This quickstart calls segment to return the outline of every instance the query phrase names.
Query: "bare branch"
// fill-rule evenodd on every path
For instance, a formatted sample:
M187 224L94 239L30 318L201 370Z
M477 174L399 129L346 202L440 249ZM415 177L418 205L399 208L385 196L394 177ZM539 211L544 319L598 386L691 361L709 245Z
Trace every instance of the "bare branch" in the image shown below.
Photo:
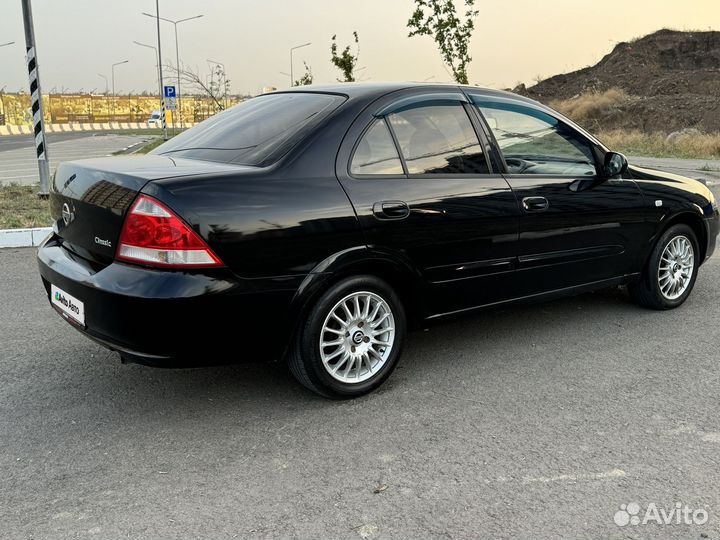
M194 70L186 66L181 66L179 70L173 64L169 63L162 68L173 73L175 77L180 76L180 80L183 85L192 89L194 93L203 95L212 99L215 105L218 110L223 110L225 106L223 99L229 86L229 81L225 78L225 74L220 65L210 69L210 72L204 76L200 73L199 69ZM209 77L210 82L206 82Z

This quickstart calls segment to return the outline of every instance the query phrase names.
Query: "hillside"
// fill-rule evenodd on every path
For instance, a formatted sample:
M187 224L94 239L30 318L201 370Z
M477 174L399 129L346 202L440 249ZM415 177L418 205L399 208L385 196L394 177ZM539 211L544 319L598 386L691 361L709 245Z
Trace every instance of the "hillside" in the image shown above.
M620 43L595 66L549 78L529 88L519 87L515 91L562 109L574 100L583 99L583 95L601 93L613 89L619 89L613 102L589 117L577 120L590 120L590 128L635 128L647 131L671 131L687 128L695 128L705 131L720 132L720 32L688 32L662 30L628 43Z

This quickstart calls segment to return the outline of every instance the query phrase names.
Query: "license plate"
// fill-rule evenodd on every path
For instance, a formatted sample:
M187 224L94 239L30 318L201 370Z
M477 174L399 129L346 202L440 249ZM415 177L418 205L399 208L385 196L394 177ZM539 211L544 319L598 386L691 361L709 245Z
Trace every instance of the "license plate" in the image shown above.
M66 292L51 284L51 301L53 305L60 309L63 315L74 320L84 326L85 324L84 303Z

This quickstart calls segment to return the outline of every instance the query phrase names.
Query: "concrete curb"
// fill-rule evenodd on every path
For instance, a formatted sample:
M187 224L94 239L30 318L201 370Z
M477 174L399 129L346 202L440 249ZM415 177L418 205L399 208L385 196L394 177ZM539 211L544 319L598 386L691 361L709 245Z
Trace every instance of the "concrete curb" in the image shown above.
M52 231L52 227L41 227L39 228L13 229L4 229L0 230L0 248L34 247L39 245Z
M51 133L94 131L108 131L143 130L158 129L154 126L149 126L145 123L119 123L116 122L112 123L85 123L63 124L46 124L46 132ZM5 136L28 135L32 134L32 130L30 126L24 125L20 126L10 125L0 126L0 137ZM184 124L185 128L192 128L196 123L186 122Z

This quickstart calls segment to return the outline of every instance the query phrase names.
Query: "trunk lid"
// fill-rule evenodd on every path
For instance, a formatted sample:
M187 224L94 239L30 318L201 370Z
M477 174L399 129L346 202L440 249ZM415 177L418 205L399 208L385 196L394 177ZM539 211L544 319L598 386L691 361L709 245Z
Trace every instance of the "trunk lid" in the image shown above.
M174 158L157 155L100 158L63 163L58 166L52 182L50 200L51 215L54 221L55 230L66 248L84 258L102 265L110 264L114 258L117 243L123 224L125 216L136 196L148 182L166 178L237 171L238 166L195 160Z

